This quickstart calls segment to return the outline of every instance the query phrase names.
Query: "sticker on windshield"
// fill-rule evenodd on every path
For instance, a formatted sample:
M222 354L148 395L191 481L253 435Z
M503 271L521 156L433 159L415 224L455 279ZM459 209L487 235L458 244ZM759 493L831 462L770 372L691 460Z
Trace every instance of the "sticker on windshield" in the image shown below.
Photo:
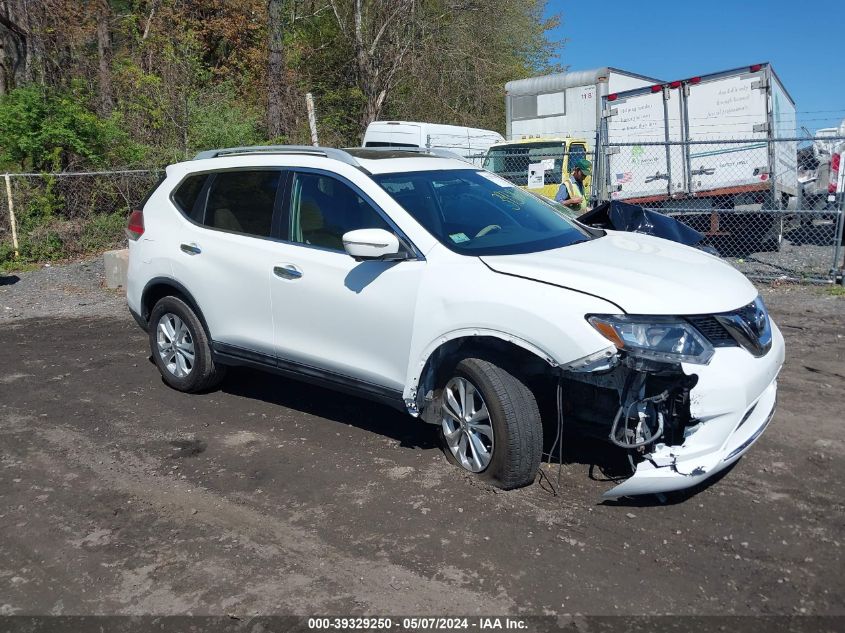
M452 241L457 244L469 241L469 237L462 232L458 233L450 234L449 236Z
M492 173L485 171L479 171L477 174L496 184L502 187L514 187L514 184L503 178Z

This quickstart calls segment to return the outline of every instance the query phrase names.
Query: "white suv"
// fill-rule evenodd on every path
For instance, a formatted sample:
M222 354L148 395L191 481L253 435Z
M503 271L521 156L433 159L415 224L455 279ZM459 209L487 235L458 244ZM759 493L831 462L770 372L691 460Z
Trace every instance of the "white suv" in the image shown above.
M439 426L448 459L505 489L532 483L544 450L539 402L549 393L559 412L545 436L554 437L556 423L603 438L628 454L633 476L606 493L610 497L677 490L694 485L734 463L762 433L774 413L777 375L784 360L784 342L753 286L727 263L700 251L650 236L592 229L572 220L562 209L466 162L422 152L283 147L217 149L167 168L165 178L128 222L130 255L127 294L130 310L149 336L153 356L167 384L188 393L215 387L228 364L258 367L384 402Z

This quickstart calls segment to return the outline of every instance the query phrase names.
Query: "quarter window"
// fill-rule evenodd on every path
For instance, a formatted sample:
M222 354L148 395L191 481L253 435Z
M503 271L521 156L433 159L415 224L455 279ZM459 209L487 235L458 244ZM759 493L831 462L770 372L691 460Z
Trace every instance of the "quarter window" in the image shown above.
M278 170L243 170L217 173L211 187L205 213L204 223L207 227L262 237L270 237L272 233L272 220L276 195L282 172Z
M208 174L200 174L187 177L179 186L173 194L173 200L179 209L187 216L195 220L200 219L196 216L201 214L201 210L195 215L195 207L198 198L208 177Z
M337 179L320 174L296 173L291 191L290 211L290 238L293 242L343 251L342 235L348 231L365 228L379 228L391 230L390 226L374 208L350 187Z

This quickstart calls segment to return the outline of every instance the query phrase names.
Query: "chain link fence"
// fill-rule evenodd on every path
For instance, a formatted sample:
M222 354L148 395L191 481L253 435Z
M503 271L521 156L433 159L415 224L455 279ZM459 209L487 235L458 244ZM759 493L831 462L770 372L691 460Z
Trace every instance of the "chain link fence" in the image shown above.
M72 172L40 174L4 174L0 182L0 263L14 261L21 263L70 258L120 246L125 242L124 233L129 210L141 203L163 173L155 170L126 170L127 171Z
M807 282L830 282L842 277L843 213L845 202L841 157L845 152L845 137L830 137L819 140L791 138L771 140L740 139L676 142L606 143L596 151L568 151L560 141L554 148L537 141L526 141L518 147L504 146L487 154L481 164L516 184L552 199L559 193L562 182L570 180L570 167L575 159L588 158L594 168L585 188L591 207L605 201L618 201L637 205L671 216L705 235L704 244L711 247L749 277L762 281L785 280Z
M706 243L751 278L764 281L783 279L810 282L830 282L841 278L845 200L845 166L840 162L845 150L845 137L830 137L821 140L791 139L767 140L749 139L697 142L607 143L596 152L582 143L567 145L532 142L519 147L505 146L467 158L519 185L552 199L581 193L577 185L561 192L561 186L570 181L571 165L578 159L588 159L594 167L591 176L583 183L584 196L590 199L590 207L608 199L634 204L672 216L704 234ZM69 258L123 245L126 217L156 183L163 173L154 169L76 173L34 174L8 174L0 183L4 191L0 198L0 264L15 259L22 262ZM10 219L15 217L17 246Z
M614 200L635 204L670 215L704 234L706 242L750 277L761 280L831 281L841 267L843 200L838 158L845 145L845 138L829 137L828 151L821 151L807 140L798 138L768 139L757 138L653 143L608 143L602 148L593 185L595 199Z

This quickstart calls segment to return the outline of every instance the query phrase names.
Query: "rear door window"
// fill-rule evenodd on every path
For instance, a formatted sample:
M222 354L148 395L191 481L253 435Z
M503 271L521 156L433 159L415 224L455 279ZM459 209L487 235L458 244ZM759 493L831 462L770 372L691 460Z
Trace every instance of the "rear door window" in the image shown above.
M204 217L204 224L211 228L261 237L271 237L276 196L282 177L281 170L263 169L216 172L209 192Z

